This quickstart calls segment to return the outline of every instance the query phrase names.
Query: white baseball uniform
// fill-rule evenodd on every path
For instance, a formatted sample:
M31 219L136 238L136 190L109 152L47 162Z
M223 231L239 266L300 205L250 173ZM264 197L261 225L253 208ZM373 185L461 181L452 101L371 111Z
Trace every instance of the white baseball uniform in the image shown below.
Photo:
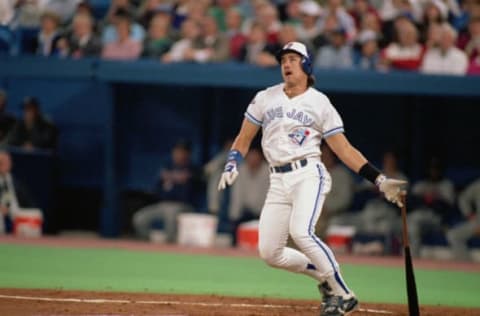
M315 235L315 227L320 215L325 198L331 187L331 178L320 158L320 146L322 139L344 131L341 117L325 95L311 87L301 94L292 98L288 97L283 90L284 84L282 83L258 92L248 108L244 116L251 122L263 128L262 146L266 159L271 164L270 186L260 218L259 231L259 254L269 265L308 275L322 282L328 278L334 281L334 289L340 295L345 296L352 295L340 276L338 264L330 248ZM289 234L301 251L286 247Z

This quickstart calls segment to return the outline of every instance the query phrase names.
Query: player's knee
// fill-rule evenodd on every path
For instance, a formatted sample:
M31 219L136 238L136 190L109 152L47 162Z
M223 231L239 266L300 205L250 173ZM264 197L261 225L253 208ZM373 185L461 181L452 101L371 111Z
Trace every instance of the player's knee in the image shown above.
M304 247L302 246L311 242L312 238L308 232L309 231L307 231L303 229L299 230L300 229L291 229L290 231L290 235L292 239L299 248Z
M280 265L281 257L280 253L277 249L263 245L259 244L259 254L261 258L264 262L270 266L274 267L278 267Z

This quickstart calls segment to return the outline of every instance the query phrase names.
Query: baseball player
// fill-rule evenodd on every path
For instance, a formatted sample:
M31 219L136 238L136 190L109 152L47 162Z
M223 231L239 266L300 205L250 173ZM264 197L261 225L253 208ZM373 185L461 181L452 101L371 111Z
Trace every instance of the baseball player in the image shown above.
M319 282L319 288L323 296L320 316L344 315L354 310L358 305L358 301L353 293L347 286L340 273L339 265L329 247L314 234L316 223L320 215L325 198L331 187L331 178L321 160L320 144L323 138L339 158L351 169L377 185L388 201L401 205L402 186L406 182L387 178L376 168L355 148L351 145L345 136L342 120L326 95L313 88L312 60L304 44L297 42L289 42L278 52L277 58L281 66L283 83L268 88L257 93L246 110L242 125L229 153L224 171L219 182L218 189L222 190L234 182L238 174L237 168L249 150L250 144L261 127L263 131L262 146L266 158L270 165L270 186L260 218L259 229L259 254L270 266L308 275ZM285 246L289 233L300 251Z

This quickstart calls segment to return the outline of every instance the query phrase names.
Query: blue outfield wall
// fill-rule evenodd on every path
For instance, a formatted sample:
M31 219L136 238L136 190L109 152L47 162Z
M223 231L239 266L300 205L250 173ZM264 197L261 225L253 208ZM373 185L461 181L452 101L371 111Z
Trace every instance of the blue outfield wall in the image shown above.
M91 188L103 192L103 202L95 211L99 229L104 236L117 236L120 230L119 193L126 190L149 190L153 185L159 166L168 156L169 150L177 138L187 138L193 140L194 160L201 165L218 150L222 139L237 132L243 117L244 110L257 90L281 81L279 69L264 69L238 64L187 64L163 65L154 61L120 62L106 62L95 60L74 61L40 58L2 58L0 62L0 88L6 89L9 94L8 110L20 117L21 113L20 101L27 95L37 96L41 102L43 110L59 126L60 136L57 159L58 165L59 186L63 188ZM378 164L385 149L394 148L401 152L403 167L414 181L422 176L423 162L433 152L441 152L448 162L449 172L461 186L480 174L478 143L480 134L477 121L480 116L480 77L425 76L407 73L393 73L389 74L351 71L316 71L317 88L326 92L344 119L347 136L365 155Z

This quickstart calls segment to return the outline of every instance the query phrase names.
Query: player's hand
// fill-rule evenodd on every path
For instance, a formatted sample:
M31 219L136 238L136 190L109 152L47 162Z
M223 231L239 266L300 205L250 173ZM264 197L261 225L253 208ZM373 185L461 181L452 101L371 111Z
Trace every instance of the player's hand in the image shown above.
M408 181L387 178L383 175L381 175L376 179L376 184L381 192L384 193L385 198L389 201L395 204L399 207L403 207L403 196L405 196L406 192L404 188Z
M227 186L231 186L236 179L238 175L238 170L237 168L243 159L241 153L237 150L231 150L228 156L226 165L225 166L224 171L221 176L218 186L218 190L224 190Z

